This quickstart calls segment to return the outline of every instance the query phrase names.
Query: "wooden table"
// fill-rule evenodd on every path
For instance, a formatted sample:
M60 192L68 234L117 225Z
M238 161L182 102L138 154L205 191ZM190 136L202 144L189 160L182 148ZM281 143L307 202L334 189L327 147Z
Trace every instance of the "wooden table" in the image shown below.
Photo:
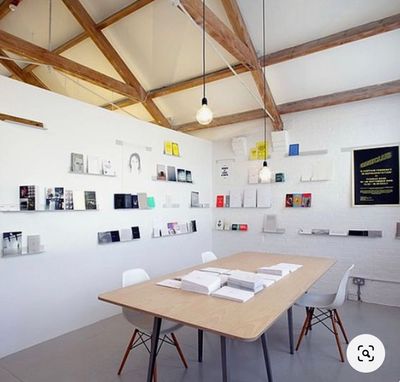
M332 259L328 258L282 255L257 252L243 252L207 263L207 266L253 271L262 266L268 266L282 262L302 264L302 268L286 276L261 292L245 303L240 303L205 295L158 286L155 284L160 280L182 276L195 269L205 268L203 264L154 279L138 285L122 288L100 295L99 299L106 302L144 312L149 313L155 317L154 321L147 381L151 382L155 361L161 322L163 318L174 321L199 329L199 338L202 338L202 330L210 331L221 336L222 371L224 381L229 380L226 358L226 338L230 338L243 341L254 341L261 338L269 381L271 382L272 378L265 332L279 317L283 312L288 311L290 346L293 353L293 330L291 312L292 305L336 262Z

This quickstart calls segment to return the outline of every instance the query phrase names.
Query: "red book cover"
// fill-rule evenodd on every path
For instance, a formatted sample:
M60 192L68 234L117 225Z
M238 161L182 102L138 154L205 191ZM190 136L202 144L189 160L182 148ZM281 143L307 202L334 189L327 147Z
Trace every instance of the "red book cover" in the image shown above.
M217 195L216 202L216 207L220 207L220 208L224 207L224 195Z
M247 231L248 229L248 225L246 224L240 224L239 226L239 230L242 231Z

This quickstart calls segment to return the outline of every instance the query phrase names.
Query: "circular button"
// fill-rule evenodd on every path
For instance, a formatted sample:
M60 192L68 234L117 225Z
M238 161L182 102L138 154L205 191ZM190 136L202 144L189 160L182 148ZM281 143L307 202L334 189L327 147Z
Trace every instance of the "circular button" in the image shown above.
M385 349L383 344L378 337L368 334L362 334L352 339L347 348L347 359L352 368L361 373L370 373L375 371L383 364L385 357Z

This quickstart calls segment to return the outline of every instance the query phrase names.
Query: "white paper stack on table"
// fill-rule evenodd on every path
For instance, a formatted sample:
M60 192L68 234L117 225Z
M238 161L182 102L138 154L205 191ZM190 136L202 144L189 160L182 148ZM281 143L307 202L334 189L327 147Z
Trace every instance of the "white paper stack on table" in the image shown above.
M181 287L181 282L180 280L172 279L167 279L156 283L158 284L156 285L163 286L176 289L180 289Z
M183 290L209 295L221 287L221 280L219 276L215 274L213 274L206 272L195 270L184 276L182 279L181 289Z
M242 290L237 288L234 288L229 286L225 286L212 293L212 296L226 299L238 302L245 302L254 297L254 292L246 290Z
M263 280L260 276L255 273L246 271L234 270L228 277L228 286L241 289L247 290L256 293L264 289L264 284Z
M296 264L284 263L280 263L275 265L267 267L261 267L257 269L258 274L259 273L277 276L279 277L283 277L287 275L292 272L293 272L302 267L302 265Z
M200 269L200 271L205 272L213 273L217 274L221 274L230 275L232 272L232 270L223 268L215 267L208 267Z

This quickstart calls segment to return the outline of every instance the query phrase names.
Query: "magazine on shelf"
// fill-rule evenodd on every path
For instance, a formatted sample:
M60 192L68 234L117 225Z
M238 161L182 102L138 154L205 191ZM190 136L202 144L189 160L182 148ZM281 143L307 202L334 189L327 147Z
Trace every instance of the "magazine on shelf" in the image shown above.
M96 194L96 192L94 191L86 191L84 192L85 204L85 208L88 210L93 210L97 209Z
M98 174L96 175L102 174L102 165L101 160L99 157L95 156L88 156L87 161L87 172L90 174Z
M157 180L160 180L165 181L167 179L166 176L166 166L162 164L157 164Z
M191 194L191 207L199 207L200 203L199 205L199 192L192 191Z
M48 210L63 210L64 208L64 188L62 187L51 187L45 189L45 209Z
M36 253L40 252L41 248L41 240L40 235L27 235L27 252L30 253Z
M84 155L79 153L71 153L71 172L76 173L84 173Z
M147 209L149 208L147 198L147 193L139 193L137 194L138 202L139 209Z
M139 239L140 237L140 230L138 226L133 226L135 227L131 227L132 235L133 239Z
M76 210L86 210L85 199L84 191L82 190L73 190L73 209Z
M180 182L186 182L186 170L182 169L179 169L178 167L177 172L177 181Z
M120 240L121 242L130 241L133 239L132 232L132 230L128 228L129 229L120 229L119 232Z
M190 170L186 170L186 182L189 183L193 183L192 174Z
M17 255L22 254L22 233L21 231L18 231L14 232L3 232L2 250L3 256Z
M113 164L113 162L109 159L103 159L102 164L102 171L103 175L110 176L115 176L115 170Z
M167 180L170 181L176 181L176 171L174 166L167 166Z
M38 192L38 187L33 185L29 185L25 186L20 186L19 189L19 200L20 210L36 210L37 208L37 202L39 197Z

